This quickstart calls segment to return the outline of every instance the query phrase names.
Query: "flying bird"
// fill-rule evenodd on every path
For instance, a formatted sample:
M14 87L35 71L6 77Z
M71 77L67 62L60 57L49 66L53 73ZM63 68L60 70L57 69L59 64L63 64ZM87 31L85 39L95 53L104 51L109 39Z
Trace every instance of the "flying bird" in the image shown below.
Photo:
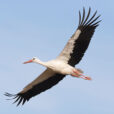
M35 57L32 58L32 59L25 62L24 63L24 64L31 63L37 63L42 65L46 67L47 69L34 80L29 84L21 91L18 93L14 95L13 94L5 93L5 95L9 97L13 97L13 99L15 99L14 103L18 102L17 103L17 106L22 103L22 105L27 101L31 100L29 99L31 98L50 88L55 85L60 81L67 75L70 75L74 77L81 78L87 80L91 80L91 78L87 76L83 75L83 71L80 69L75 68L75 65L79 63L82 58L83 57L86 50L94 33L96 28L101 20L99 20L97 19L101 16L100 15L96 16L97 12L97 10L90 18L91 9L90 7L86 16L85 9L84 7L83 9L83 14L82 16L79 10L79 24L75 32L69 40L64 48L60 54L54 59L50 61L44 62Z

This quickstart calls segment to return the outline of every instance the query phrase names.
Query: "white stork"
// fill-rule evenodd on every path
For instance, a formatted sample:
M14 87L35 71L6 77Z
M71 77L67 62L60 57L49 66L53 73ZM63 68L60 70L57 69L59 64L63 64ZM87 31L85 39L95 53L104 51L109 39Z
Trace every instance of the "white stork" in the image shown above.
M24 64L33 62L36 63L40 64L48 68L39 76L33 81L29 84L20 92L14 95L7 93L5 93L6 96L13 97L13 99L17 99L13 102L16 103L17 101L17 107L20 103L24 104L25 102L30 100L30 98L34 97L34 96L39 94L50 88L55 85L67 75L70 75L75 77L82 78L86 80L91 80L91 78L83 75L83 74L82 70L75 68L75 65L79 63L79 62L82 58L84 54L84 53L88 47L88 46L96 28L101 20L99 21L96 20L100 17L100 15L96 17L95 18L97 11L95 12L91 18L89 18L91 12L91 8L90 7L87 15L85 18L85 8L83 8L83 16L81 16L80 10L79 13L79 24L77 29L68 42L62 51L56 59L46 62L42 62L42 61L35 57L30 60L26 62L24 62Z

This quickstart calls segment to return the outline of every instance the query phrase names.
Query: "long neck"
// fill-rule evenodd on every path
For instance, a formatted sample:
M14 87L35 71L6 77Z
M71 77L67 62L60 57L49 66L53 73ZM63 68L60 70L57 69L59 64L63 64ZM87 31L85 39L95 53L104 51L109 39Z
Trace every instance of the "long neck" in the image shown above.
M38 64L40 64L44 66L47 66L46 62L44 62L38 59L37 58L34 62Z

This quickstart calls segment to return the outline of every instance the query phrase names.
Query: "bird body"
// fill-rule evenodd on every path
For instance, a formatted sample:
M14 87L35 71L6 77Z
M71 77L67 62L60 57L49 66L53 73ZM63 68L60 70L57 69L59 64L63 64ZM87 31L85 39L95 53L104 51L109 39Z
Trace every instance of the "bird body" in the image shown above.
M91 9L90 7L87 16L85 16L85 8L83 8L83 16L81 16L80 10L79 13L79 24L77 29L70 39L69 40L64 48L57 58L50 61L44 62L35 57L28 61L24 62L24 64L33 62L45 66L47 69L42 73L34 80L29 84L21 91L18 93L14 95L7 93L4 95L11 97L13 96L14 98L12 99L16 99L13 103L18 102L17 106L21 103L23 104L31 98L52 87L58 83L60 81L67 75L70 75L75 77L80 78L87 80L91 80L91 78L87 76L84 76L82 70L75 68L75 65L79 63L88 47L91 39L97 26L98 26L100 21L97 21L97 20L100 16L100 15L96 17L95 18L97 11L95 12L91 18L90 17Z
M74 68L70 65L61 60L57 59L55 59L50 61L44 62L39 59L35 57L34 57L32 61L33 62L38 64L42 64L41 65L46 67L51 70L57 73L64 74L65 75L69 75L70 74L71 75L72 74L72 70L74 69L76 68ZM24 62L24 64L28 63L29 62Z
M47 62L45 62L45 65L42 65L48 68L57 73L59 73L65 75L71 75L72 74L72 70L75 68L73 67L61 60L55 59Z

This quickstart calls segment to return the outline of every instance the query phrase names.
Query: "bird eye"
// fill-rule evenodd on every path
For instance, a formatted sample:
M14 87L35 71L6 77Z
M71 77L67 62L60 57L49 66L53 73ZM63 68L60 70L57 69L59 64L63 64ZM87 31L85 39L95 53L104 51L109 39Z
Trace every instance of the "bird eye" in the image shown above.
M35 60L35 58L32 59Z

